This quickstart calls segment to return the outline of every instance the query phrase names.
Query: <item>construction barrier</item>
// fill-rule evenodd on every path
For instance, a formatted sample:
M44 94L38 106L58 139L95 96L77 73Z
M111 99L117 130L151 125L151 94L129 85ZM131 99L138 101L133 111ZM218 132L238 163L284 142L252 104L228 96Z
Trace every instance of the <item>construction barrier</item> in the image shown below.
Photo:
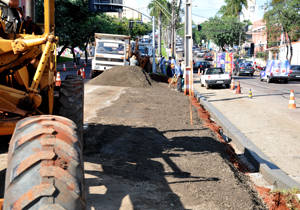
M60 72L57 72L55 84L55 86L61 86L61 81Z
M236 94L241 94L241 90L240 83L239 81L238 83L236 91Z
M288 108L291 109L297 109L295 102L294 94L293 90L291 90L290 95L289 101L289 105Z

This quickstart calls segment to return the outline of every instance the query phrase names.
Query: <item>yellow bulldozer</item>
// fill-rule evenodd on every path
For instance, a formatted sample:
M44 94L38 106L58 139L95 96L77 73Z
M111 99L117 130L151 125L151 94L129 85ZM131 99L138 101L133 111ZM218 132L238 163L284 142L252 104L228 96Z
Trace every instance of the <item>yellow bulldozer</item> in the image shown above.
M3 210L12 209L85 209L84 176L82 153L83 145L83 121L84 83L82 77L77 75L68 75L59 87L55 86L56 64L56 46L59 38L55 36L54 13L54 0L44 0L44 23L41 28L42 34L32 33L22 29L22 10L15 5L10 5L11 1L0 0L0 127L0 137L6 135L12 135L8 152L8 158L5 182Z

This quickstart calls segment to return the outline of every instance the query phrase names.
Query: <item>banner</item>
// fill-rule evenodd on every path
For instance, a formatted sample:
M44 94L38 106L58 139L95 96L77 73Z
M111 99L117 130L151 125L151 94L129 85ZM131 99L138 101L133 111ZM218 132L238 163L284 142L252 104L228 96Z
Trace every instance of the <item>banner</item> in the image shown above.
M221 67L225 72L232 73L233 67L233 53L229 53L223 52L220 53L214 52L214 67Z

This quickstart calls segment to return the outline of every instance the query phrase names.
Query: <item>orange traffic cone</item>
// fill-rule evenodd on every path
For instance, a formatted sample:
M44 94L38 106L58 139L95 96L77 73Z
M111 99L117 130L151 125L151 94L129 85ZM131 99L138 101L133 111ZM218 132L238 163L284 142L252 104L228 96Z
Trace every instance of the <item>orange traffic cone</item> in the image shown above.
M240 83L239 81L238 83L236 91L236 94L241 94L241 90Z
M82 73L84 80L86 77L86 76L84 68L82 68Z
M198 70L198 75L200 75L200 67Z
M81 77L81 69L78 69L77 71L77 75L80 75Z
M66 67L64 63L63 66L63 71L66 71Z
M288 108L291 109L297 109L295 102L294 93L292 89L291 91L289 100L289 104Z
M230 86L230 90L234 90L235 88L234 82L234 78L232 78Z
M80 74L83 79L83 72L81 68L80 69Z
M90 72L90 78L92 78L92 69Z
M74 65L75 70L77 67L75 62Z
M84 66L86 66L86 63L84 59Z
M55 83L55 86L61 86L61 83L60 72L57 72Z

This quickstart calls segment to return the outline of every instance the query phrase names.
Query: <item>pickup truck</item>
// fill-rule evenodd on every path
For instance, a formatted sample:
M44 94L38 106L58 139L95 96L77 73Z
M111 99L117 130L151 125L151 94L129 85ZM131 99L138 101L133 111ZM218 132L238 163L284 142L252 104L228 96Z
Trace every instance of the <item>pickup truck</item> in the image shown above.
M203 75L201 75L200 82L201 87L206 87L206 89L213 86L221 86L224 84L228 89L231 82L231 74L226 72L221 68L216 67L214 68L209 68L205 71Z

